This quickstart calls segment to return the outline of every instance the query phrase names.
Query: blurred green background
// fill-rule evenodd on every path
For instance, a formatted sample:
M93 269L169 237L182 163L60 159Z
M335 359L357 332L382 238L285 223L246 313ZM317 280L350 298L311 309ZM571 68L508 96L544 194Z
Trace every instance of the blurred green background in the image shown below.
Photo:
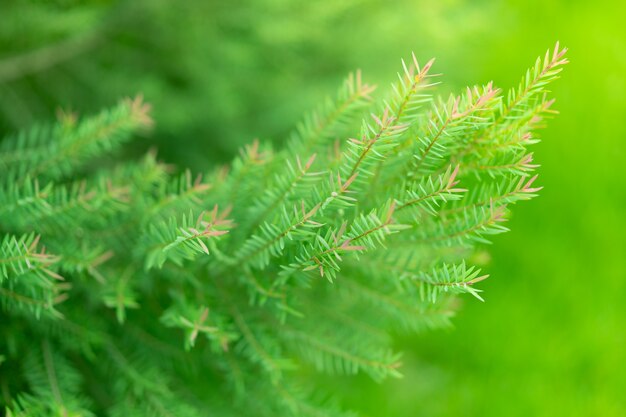
M570 63L553 89L561 113L541 134L545 140L536 147L536 159L542 165L539 183L545 187L540 198L515 208L510 233L496 237L486 269L492 276L484 284L486 304L468 298L455 321L457 329L398 338L398 347L405 351L404 379L375 384L364 378L326 380L330 388L347 394L346 404L372 416L626 416L626 186L623 179L626 166L626 31L623 26L626 6L618 1L569 1L355 0L302 2L282 0L182 1L41 1L3 0L0 4L0 132L5 133L53 116L57 107L93 111L141 91L153 105L157 126L152 135L137 142L136 153L156 143L162 158L200 170L229 160L239 146L256 137L281 143L299 117L319 99L332 93L347 71L362 67L366 78L386 88L401 65L399 60L414 51L422 62L435 55L438 71L445 73L443 91L492 80L502 87L514 86L526 68L557 40L569 48Z

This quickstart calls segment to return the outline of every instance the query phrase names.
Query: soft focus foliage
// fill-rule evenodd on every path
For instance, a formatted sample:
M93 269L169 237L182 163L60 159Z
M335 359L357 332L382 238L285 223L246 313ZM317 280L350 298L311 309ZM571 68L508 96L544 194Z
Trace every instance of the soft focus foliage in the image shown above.
M50 2L4 2L0 7L0 116L4 133L53 117L57 107L93 112L121 97L140 91L155 105L156 127L149 139L158 143L160 157L201 169L209 159L226 160L242 144L257 136L283 142L289 127L315 98L323 98L347 71L361 66L369 79L385 85L399 58L413 49L421 57L438 55L437 68L446 74L444 89L495 79L497 85L513 85L516 71L557 38L570 47L573 65L555 89L556 106L563 114L544 135L550 139L537 146L536 159L542 163L543 196L509 221L515 232L500 239L490 250L493 260L483 254L477 258L496 279L485 281L487 303L467 303L454 332L431 334L402 341L405 380L373 385L364 379L359 385L334 378L325 383L343 392L354 390L352 406L372 415L494 415L624 415L624 362L623 254L626 250L621 234L626 228L622 214L626 198L621 178L615 174L625 156L623 140L625 41L622 28L623 4L615 2L532 1L528 2L401 1L393 4L365 0L340 2L243 1L235 5L216 2L193 2L172 6L164 2L60 1ZM53 54L33 54L29 52L51 45ZM140 154L149 146L146 140L136 146Z
M421 66L414 55L404 65L390 94L380 101L358 71L347 78L336 95L306 117L282 151L253 141L228 168L212 169L206 176L174 175L150 153L141 161L107 162L136 133L154 124L141 96L85 119L62 113L57 124L40 125L2 140L0 162L5 174L0 182L0 198L4 203L0 226L5 234L0 250L0 298L7 320L0 330L7 345L2 380L6 412L28 415L66 414L159 415L198 416L210 411L222 415L346 415L309 394L320 387L293 371L311 369L329 375L366 374L377 381L400 376L400 355L391 349L390 329L411 333L449 326L460 293L483 300L475 285L488 277L467 263L488 237L504 232L510 205L535 197L532 156L527 147L538 142L536 128L553 112L546 88L568 62L557 42L504 97L491 82L445 98L434 96L433 59ZM174 342L182 329L184 351ZM158 383L137 375L159 375ZM102 168L86 168L99 158ZM106 397L93 394L94 389L106 392Z

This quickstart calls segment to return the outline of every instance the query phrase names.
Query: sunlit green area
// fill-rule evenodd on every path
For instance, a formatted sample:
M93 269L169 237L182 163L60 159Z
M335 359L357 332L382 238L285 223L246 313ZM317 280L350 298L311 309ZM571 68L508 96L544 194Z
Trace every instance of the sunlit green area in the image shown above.
M495 238L484 267L491 277L481 285L486 303L465 297L453 330L398 337L398 346L404 353L403 379L375 383L365 378L334 378L323 382L345 399L344 403L368 416L626 416L626 245L626 187L623 181L626 157L626 31L623 26L626 7L618 1L384 1L362 0L302 2L282 0L200 1L179 2L60 1L10 1L0 4L0 129L3 134L53 116L58 107L88 113L140 91L153 106L156 128L130 151L138 154L155 145L163 159L196 169L229 161L239 147L257 137L281 145L303 112L332 92L347 72L359 67L368 81L386 86L413 50L422 63L436 56L436 71L446 74L443 91L459 89L469 83L493 81L502 88L514 87L526 68L558 40L569 49L570 64L552 89L560 113L541 134L543 141L535 147L535 160L542 165L538 184L544 187L539 198L516 208L508 225L513 231Z

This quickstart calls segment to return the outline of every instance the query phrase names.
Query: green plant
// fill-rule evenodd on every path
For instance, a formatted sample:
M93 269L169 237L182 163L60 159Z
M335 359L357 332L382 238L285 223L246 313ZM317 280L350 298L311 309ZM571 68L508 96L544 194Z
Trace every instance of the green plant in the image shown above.
M39 1L3 0L0 14L0 130L11 131L29 127L34 122L52 118L57 107L78 109L83 113L93 112L134 91L141 91L153 106L158 123L150 138L150 144L158 146L162 158L201 171L206 165L226 162L251 138L259 136L280 139L289 132L293 120L328 88L338 82L337 76L364 62L351 54L345 54L345 47L335 41L337 36L347 39L347 32L333 33L332 28L368 25L363 19L377 14L362 14L372 0L345 0L337 4L312 2L297 4L289 0L242 0L234 7L218 0L192 0L183 5L161 0L61 0ZM138 140L124 150L128 153L145 148L145 141ZM177 147L180 137L201 139ZM316 83L304 82L313 78ZM295 96L289 92L299 90Z
M60 113L60 120L5 138L0 144L0 231L0 302L2 306L0 388L7 415L205 415L208 411L218 415L347 415L317 391L306 370L340 374L366 373L376 380L399 375L400 356L390 349L390 330L412 331L447 326L456 308L456 295L468 293L481 300L476 284L487 277L467 263L480 260L481 246L493 234L502 233L510 205L535 196L532 156L526 148L538 140L535 131L553 111L545 89L567 62L557 43L505 97L490 83L447 98L433 98L432 60L421 68L414 56L387 97L373 101L374 87L363 82L359 73L349 76L334 100L329 100L302 121L282 151L257 141L244 148L232 165L200 175L175 175L151 153L139 161L114 162L112 157L133 135L152 124L141 98L122 101L117 107L80 121L72 114Z

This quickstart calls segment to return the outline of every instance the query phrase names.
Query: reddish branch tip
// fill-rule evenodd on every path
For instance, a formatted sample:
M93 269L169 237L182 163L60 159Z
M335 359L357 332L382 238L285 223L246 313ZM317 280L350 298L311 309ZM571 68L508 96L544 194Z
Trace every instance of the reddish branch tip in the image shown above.
M520 191L527 193L534 193L539 191L543 189L543 187L531 187L531 186L538 177L538 175L535 175L525 184L521 187ZM524 182L521 178L520 183Z
M154 124L154 122L150 115L151 107L150 103L145 103L142 94L138 94L134 99L126 98L124 101L130 108L132 116L139 124L145 127L152 127Z

